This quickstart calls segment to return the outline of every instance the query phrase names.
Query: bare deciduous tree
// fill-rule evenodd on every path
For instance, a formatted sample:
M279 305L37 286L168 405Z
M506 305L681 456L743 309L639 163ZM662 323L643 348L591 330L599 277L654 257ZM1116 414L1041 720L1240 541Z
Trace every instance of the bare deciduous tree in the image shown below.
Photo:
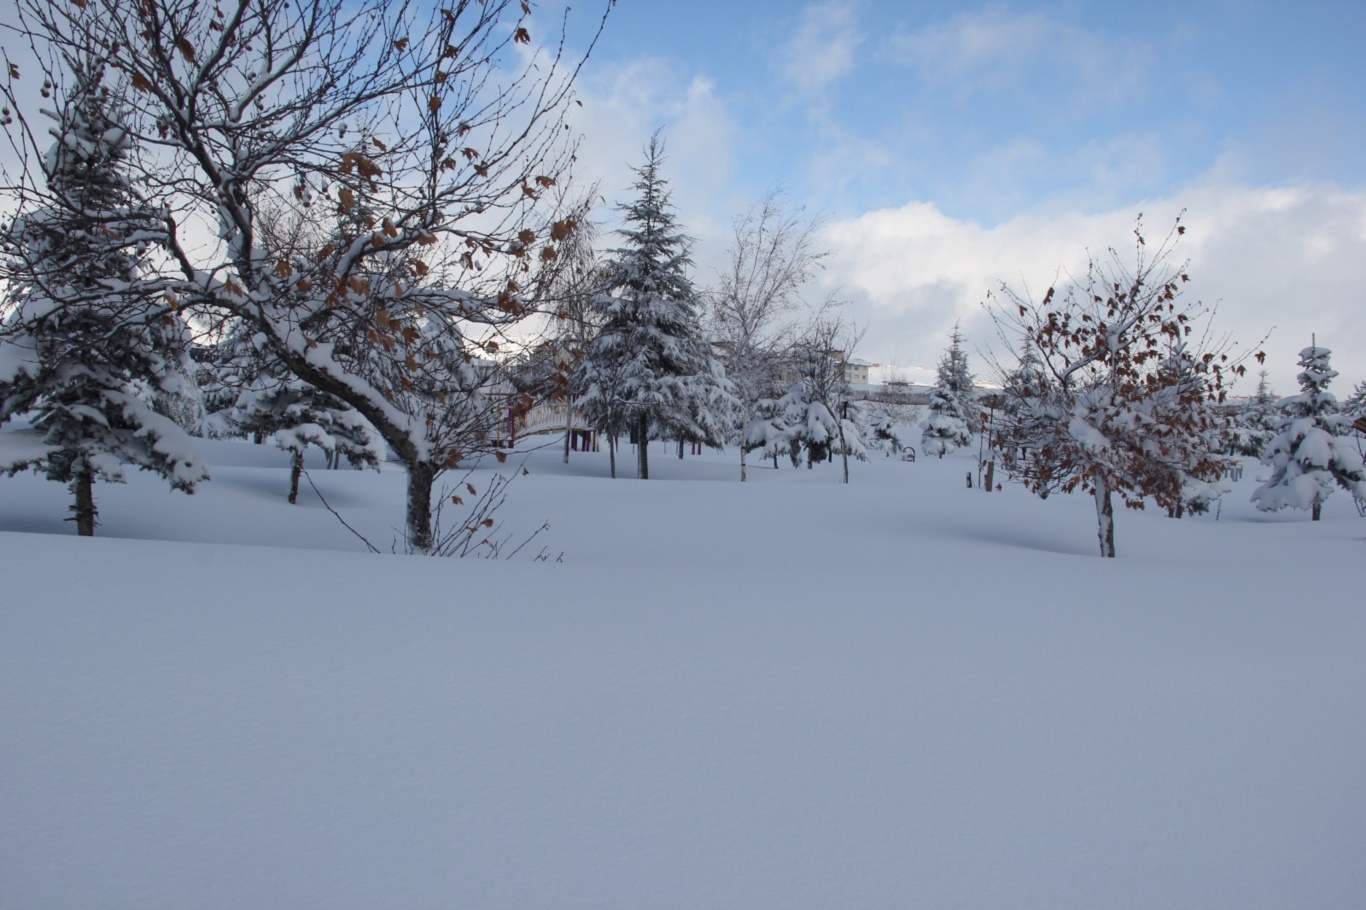
M800 304L800 289L809 282L828 253L818 248L819 220L787 207L780 190L770 190L763 200L735 220L728 264L706 297L713 336L724 348L726 369L739 405L738 416L741 482L747 480L747 451L761 442L752 431L759 420L758 404L771 393L786 348L792 343L793 326L782 321Z

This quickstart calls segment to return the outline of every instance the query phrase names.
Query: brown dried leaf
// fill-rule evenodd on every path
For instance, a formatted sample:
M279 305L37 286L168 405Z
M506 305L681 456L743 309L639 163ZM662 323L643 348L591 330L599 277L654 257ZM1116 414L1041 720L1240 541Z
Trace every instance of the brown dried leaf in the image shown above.
M551 232L551 238L553 242L561 242L568 238L574 231L578 225L574 219L567 219L565 220L556 222L552 225Z

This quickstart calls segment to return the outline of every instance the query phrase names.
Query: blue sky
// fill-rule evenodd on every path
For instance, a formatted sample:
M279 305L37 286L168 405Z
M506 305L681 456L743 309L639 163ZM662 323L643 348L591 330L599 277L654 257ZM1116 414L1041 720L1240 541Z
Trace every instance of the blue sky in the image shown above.
M1045 288L1059 269L1078 268L1087 250L1123 242L1139 210L1156 229L1185 208L1191 233L1185 246L1200 299L1220 303L1220 325L1250 345L1275 326L1266 346L1278 392L1293 392L1296 353L1315 331L1334 350L1341 396L1366 375L1366 340L1361 299L1366 280L1366 3L1274 4L1253 0L1185 4L816 2L812 3L620 0L583 81L585 154L609 201L625 194L625 169L654 128L664 129L678 208L698 241L699 282L723 256L728 222L776 182L798 203L826 216L833 255L826 277L869 331L859 353L878 362L933 363L955 319L983 346L991 339L979 302L1001 279Z

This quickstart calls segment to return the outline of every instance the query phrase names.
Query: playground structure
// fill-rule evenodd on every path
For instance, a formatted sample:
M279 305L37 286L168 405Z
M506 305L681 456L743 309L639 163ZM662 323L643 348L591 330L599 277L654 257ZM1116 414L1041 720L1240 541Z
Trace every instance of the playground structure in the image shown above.
M518 440L530 436L559 436L570 430L570 448L575 451L598 451L598 440L596 431L588 427L582 412L576 408L568 408L562 403L551 402L537 405L518 415L508 410L500 415L499 426L505 428L507 437L499 443L508 448L515 446Z

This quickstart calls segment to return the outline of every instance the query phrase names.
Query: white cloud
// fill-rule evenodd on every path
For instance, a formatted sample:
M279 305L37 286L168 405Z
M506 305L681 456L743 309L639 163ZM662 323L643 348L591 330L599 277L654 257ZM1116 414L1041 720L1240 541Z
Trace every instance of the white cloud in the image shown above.
M1189 294L1219 307L1216 327L1243 345L1254 345L1274 327L1264 346L1273 383L1282 395L1295 391L1296 353L1317 333L1319 343L1334 350L1334 366L1342 375L1335 389L1343 397L1366 375L1366 321L1361 320L1361 289L1366 287L1366 196L1325 185L1261 189L1207 180L1167 199L1095 214L1071 210L1021 216L992 227L950 217L928 202L872 212L829 225L827 238L834 252L826 277L851 301L853 315L870 329L861 356L876 362L897 356L910 365L935 362L952 324L960 319L971 342L989 348L996 338L981 302L1001 281L1039 296L1064 272L1081 273L1088 249L1102 253L1110 245L1131 256L1133 218L1141 209L1150 235L1164 234L1181 206L1190 207L1179 253L1191 259Z
M1028 77L1047 71L1066 80L1066 87L1075 102L1101 102L1112 103L1143 87L1152 68L1153 52L1131 36L1114 37L1038 13L1016 13L998 8L961 14L945 21L913 30L898 30L886 40L884 54L916 68L927 83L948 86L959 96L981 89L1019 91L1036 83Z
M786 82L803 94L816 94L852 71L856 63L856 52L863 39L858 26L856 11L851 3L834 0L804 6L796 30L782 47L775 61L777 67Z
M643 161L643 149L654 130L662 128L667 160L664 168L681 221L689 233L705 243L723 230L730 213L744 207L730 196L736 168L734 146L737 129L729 109L708 78L682 71L672 63L657 59L641 59L613 68L600 67L579 85L583 107L571 126L583 134L576 179L583 183L597 181L609 206L600 213L610 221L616 216L609 207L627 199L634 176L630 170Z

